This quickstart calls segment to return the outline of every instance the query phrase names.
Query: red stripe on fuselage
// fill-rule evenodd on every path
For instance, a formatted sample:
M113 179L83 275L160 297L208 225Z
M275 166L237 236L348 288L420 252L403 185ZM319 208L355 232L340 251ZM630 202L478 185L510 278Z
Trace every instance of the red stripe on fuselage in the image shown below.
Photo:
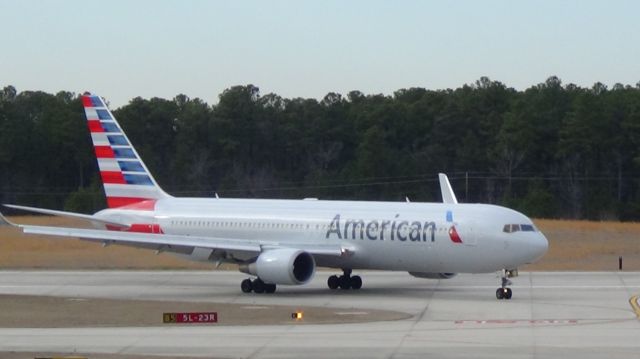
M88 120L88 126L91 133L102 133L105 131L104 130L99 120Z
M147 233L163 234L163 232L161 229L159 224L132 224L128 231L130 232Z
M100 172L103 183L108 184L125 184L127 183L122 173L123 172L115 171L102 171Z
M164 234L159 224L149 224L138 223L134 224L132 223L128 229L123 229L122 227L110 225L106 225L107 230L116 231L121 231L141 233Z
M139 202L122 207L122 209L132 210L147 211L154 211L155 209L156 200L154 199L150 199L148 200L144 200L141 202Z
M97 158L115 158L115 154L110 146L94 146L95 153Z
M115 208L128 207L125 209L136 209L141 210L138 208L133 208L129 207L132 205L151 200L148 198L124 197L117 197L107 196L107 203L109 208Z

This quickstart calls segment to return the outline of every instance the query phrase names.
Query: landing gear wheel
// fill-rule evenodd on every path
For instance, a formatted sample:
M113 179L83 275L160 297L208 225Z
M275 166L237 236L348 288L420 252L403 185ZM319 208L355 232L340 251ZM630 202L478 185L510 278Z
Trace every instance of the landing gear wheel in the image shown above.
M501 277L501 287L496 290L496 298L500 300L504 299L509 300L511 299L513 294L511 289L507 287L513 283L508 278L509 276L513 276L514 270L508 271L503 269ZM517 270L514 272L517 273Z
M362 280L360 276L352 276L350 280L350 285L352 289L357 290L361 288L362 286Z
M335 275L330 276L327 281L327 284L330 289L334 290L338 288L345 290L352 289L357 290L362 287L362 280L360 276L351 276L352 270L350 269L343 269L343 275L339 276Z
M343 275L339 277L339 285L341 289L346 290L351 288L351 278Z
M246 293L250 293L253 289L252 282L250 279L246 279L241 282L241 288L242 292Z
M265 293L275 293L276 289L276 284L265 284Z
M339 276L333 275L328 278L327 284L330 289L334 290L338 288L340 284L340 281L338 277Z
M266 285L259 277L252 282L253 291L259 294L264 293L266 288Z
M504 299L509 300L512 298L512 290L509 288L505 288L504 297Z

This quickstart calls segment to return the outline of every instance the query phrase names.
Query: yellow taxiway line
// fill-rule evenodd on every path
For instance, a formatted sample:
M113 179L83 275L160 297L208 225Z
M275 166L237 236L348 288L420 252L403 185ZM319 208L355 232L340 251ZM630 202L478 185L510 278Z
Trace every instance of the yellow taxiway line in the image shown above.
M640 304L638 303L639 297L638 295L634 295L636 296L632 296L629 300L629 302L638 319L640 319Z

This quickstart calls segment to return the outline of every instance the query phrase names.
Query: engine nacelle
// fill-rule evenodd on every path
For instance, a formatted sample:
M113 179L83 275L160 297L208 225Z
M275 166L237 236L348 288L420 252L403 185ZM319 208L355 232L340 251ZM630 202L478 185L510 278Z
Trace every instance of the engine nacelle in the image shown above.
M409 272L409 274L413 276L418 278L437 279L449 279L457 275L457 273L435 273L415 272Z
M312 255L300 249L284 248L268 250L260 254L254 262L242 265L238 268L242 272L257 276L266 283L275 284L300 285L306 283L311 280L315 272L315 261Z

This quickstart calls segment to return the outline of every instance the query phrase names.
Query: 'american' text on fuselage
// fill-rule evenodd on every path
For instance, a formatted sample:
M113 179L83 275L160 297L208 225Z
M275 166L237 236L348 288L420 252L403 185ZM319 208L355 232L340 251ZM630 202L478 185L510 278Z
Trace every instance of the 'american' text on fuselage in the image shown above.
M436 222L430 221L415 221L399 220L399 214L396 214L394 220L373 220L366 222L362 219L348 219L343 221L340 214L336 214L330 224L325 236L328 240L333 234L339 239L352 239L389 240L410 241L415 242L420 241L427 242L428 234L431 241L435 241Z

